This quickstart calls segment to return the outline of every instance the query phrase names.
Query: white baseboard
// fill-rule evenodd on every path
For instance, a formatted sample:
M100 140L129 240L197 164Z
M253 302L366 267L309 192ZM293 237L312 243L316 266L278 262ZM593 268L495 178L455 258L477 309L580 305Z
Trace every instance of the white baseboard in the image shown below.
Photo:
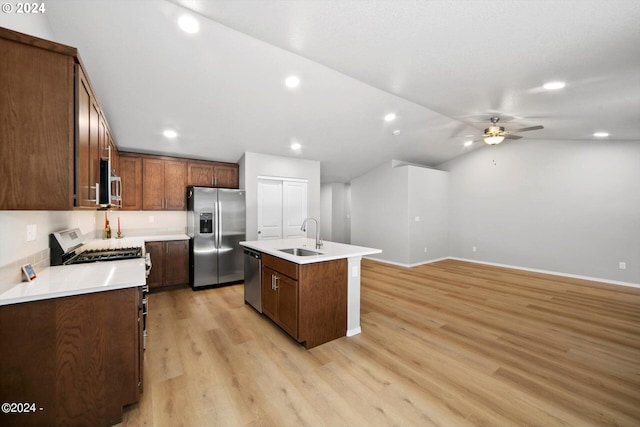
M372 261L394 265L402 267L409 268L449 259L481 264L489 265L527 271L573 278L623 286L638 288L640 288L640 283L636 283L619 281L594 277L577 275L554 271L530 268L519 266L497 263L454 257L445 257L414 264L407 264L395 262L377 258L367 257L366 256L362 258Z
M390 261L382 259L369 257L368 256L364 256L365 259L377 262L383 263L409 268L432 263L444 260L449 259L448 257L444 257L425 261L417 263L411 264L397 263L399 262Z
M640 288L640 284L628 282L618 281L594 277L584 276L554 271L530 268L505 264L481 261L455 257L446 257L449 259L475 263L495 266L527 271L554 275L598 282L631 287Z
M354 329L347 330L346 336L349 337L361 334L361 327L359 326L356 328L352 328Z

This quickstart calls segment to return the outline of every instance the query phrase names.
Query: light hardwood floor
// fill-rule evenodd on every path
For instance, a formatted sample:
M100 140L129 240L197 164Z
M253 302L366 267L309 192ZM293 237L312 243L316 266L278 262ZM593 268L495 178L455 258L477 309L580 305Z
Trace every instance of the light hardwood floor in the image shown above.
M409 269L364 260L362 270L362 335L342 338L307 351L243 302L243 285L194 292L187 288L150 295L149 335L145 357L144 390L140 403L127 408L122 426L576 426L640 426L640 289L449 260Z

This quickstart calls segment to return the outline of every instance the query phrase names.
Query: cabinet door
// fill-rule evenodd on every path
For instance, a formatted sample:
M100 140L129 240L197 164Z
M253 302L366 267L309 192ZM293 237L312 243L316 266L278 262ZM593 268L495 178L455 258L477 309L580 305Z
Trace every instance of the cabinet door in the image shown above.
M213 176L214 176L213 165L207 162L196 162L188 161L188 174L187 185L200 186L213 186L214 181Z
M143 181L142 204L143 210L162 210L164 207L164 185L165 181L164 174L164 161L160 159L143 158Z
M77 74L77 102L76 107L77 125L76 136L77 140L76 189L76 205L80 207L97 207L96 196L96 185L99 181L100 132L99 128L100 116L100 111L93 94L88 81L80 66L76 66Z
M298 338L298 282L280 273L276 273L276 284L278 297L277 304L277 310L278 324L289 334L296 339Z
M169 241L165 242L165 281L164 285L169 286L187 284L189 283L189 245L187 240L182 240L178 241Z
M180 160L165 160L164 163L165 168L164 173L164 184L165 210L186 210L186 161Z
M276 272L267 267L262 267L262 307L263 313L276 322L277 318L276 314L277 312L277 291L272 287L273 283L272 279Z
M230 188L239 188L239 169L237 165L218 165L213 166L214 185L217 187Z
M108 149L109 145L110 134L107 127L106 121L101 111L99 111L98 122L98 140L99 158L106 160L108 159L109 153Z
M109 134L109 145L111 149L111 169L112 167L111 173L116 176L120 176L119 161L119 153L116 146L114 141L113 140Z
M150 254L152 266L149 277L147 278L146 282L149 288L156 288L163 285L164 269L164 260L165 258L163 242L148 242L145 244L146 252Z
M0 125L0 170L3 178L0 187L0 210L25 209L54 210L70 210L74 204L74 64L71 56L9 40L0 37L0 116L2 121ZM21 33L22 40L30 37ZM3 35L10 31L2 29Z
M122 210L142 210L142 158L137 156L121 155L119 161L119 176L121 177L122 185Z

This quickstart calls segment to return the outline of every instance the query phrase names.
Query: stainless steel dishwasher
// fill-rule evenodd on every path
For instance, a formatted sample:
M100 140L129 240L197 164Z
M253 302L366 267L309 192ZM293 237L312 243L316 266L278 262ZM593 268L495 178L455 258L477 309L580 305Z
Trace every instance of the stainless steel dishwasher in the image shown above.
M244 248L244 296L245 302L254 307L258 312L262 313L261 282L261 253L247 248Z

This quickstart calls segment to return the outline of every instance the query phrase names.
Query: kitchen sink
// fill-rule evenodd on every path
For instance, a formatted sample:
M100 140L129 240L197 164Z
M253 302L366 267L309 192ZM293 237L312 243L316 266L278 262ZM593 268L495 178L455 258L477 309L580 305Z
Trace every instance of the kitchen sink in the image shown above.
M279 251L298 256L305 256L322 255L322 253L320 252L315 251L302 248L289 248L285 249L279 249Z

